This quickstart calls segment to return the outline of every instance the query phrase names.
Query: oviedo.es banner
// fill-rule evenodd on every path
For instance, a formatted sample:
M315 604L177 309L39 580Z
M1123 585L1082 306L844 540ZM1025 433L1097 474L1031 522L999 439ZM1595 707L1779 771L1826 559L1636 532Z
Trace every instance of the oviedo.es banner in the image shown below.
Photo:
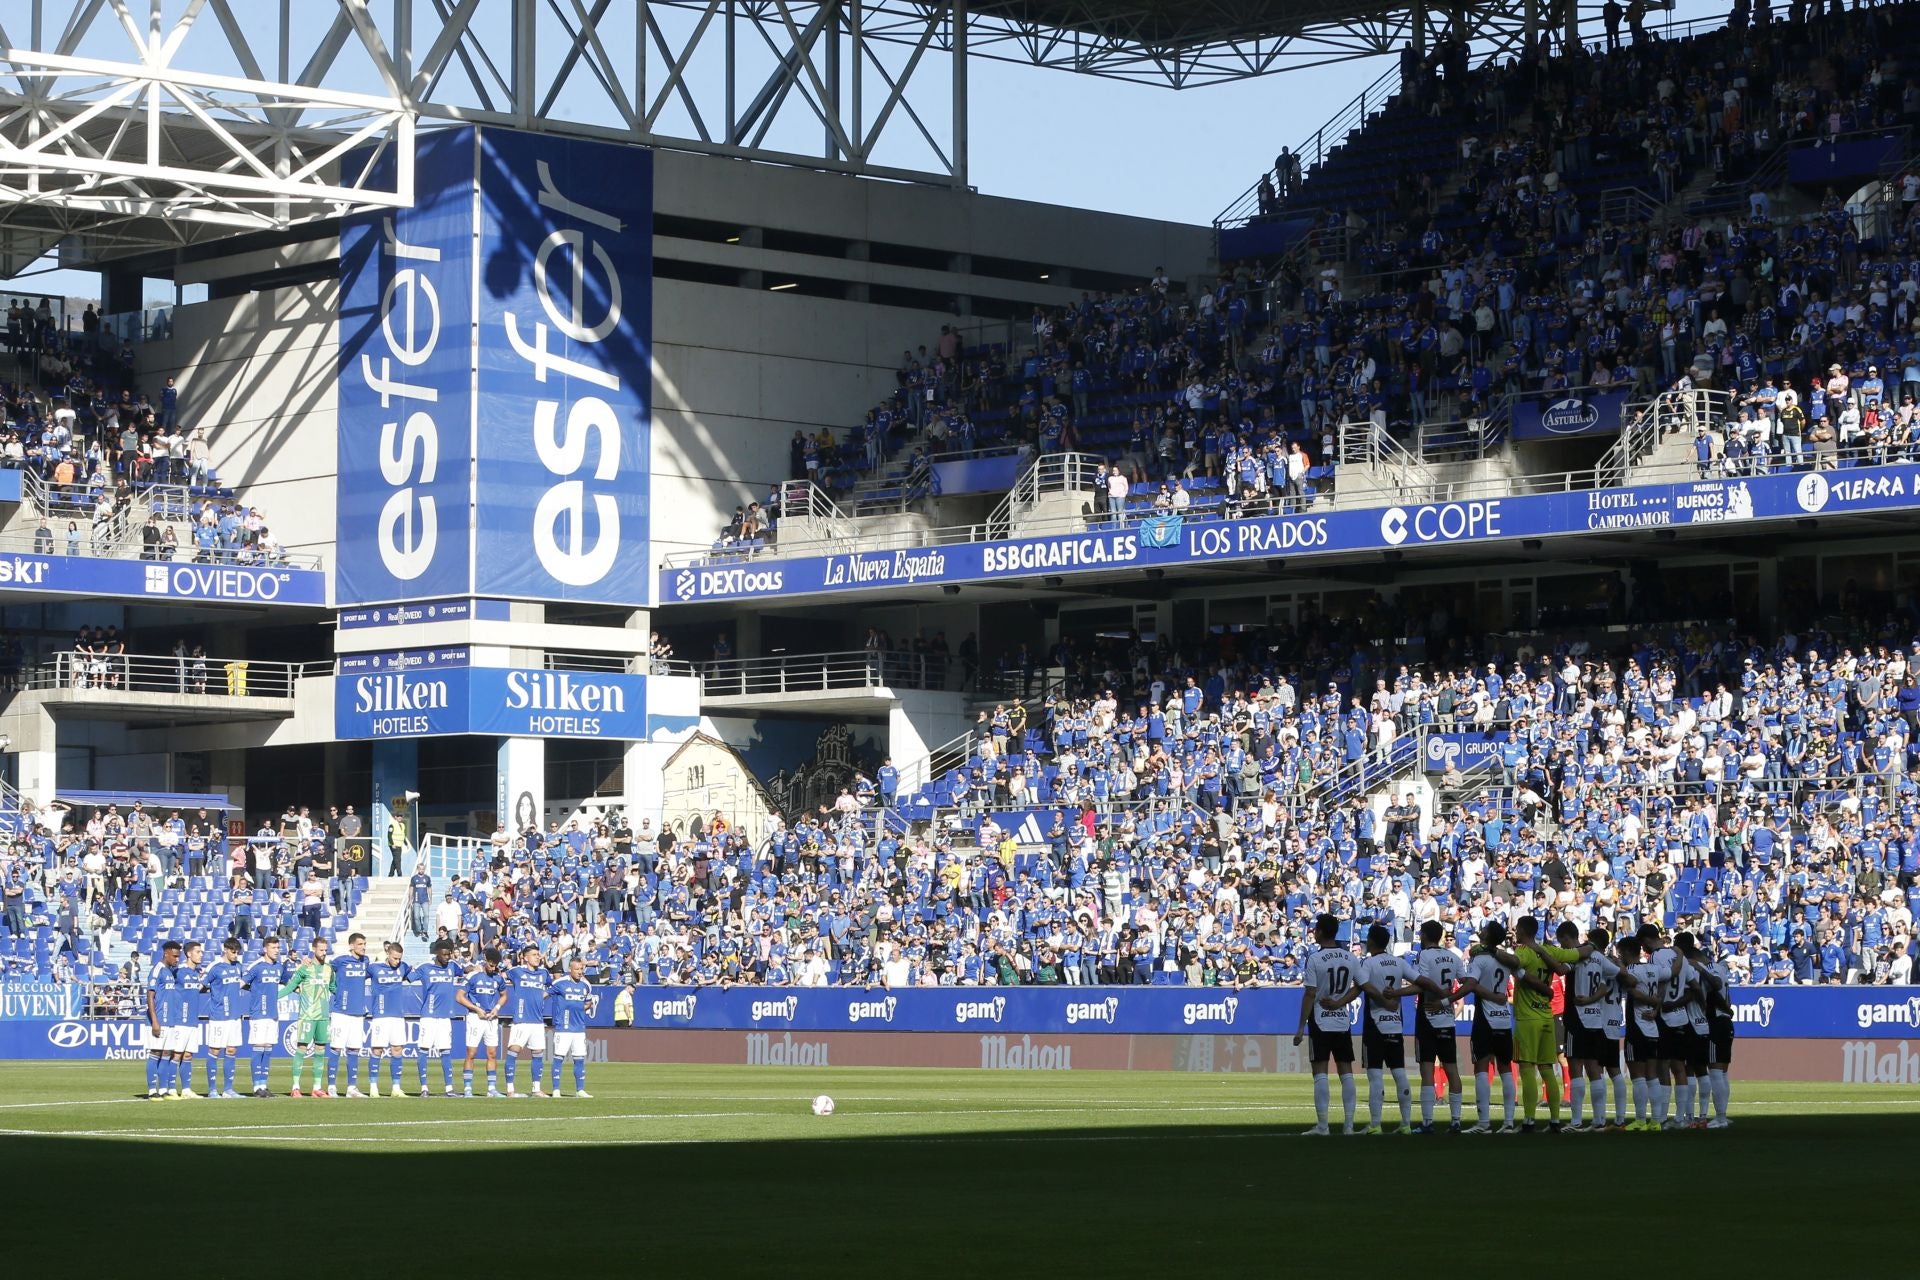
M662 568L658 585L661 604L778 598L811 594L1191 565L1546 538L1680 526L1738 524L1920 507L1920 466L1906 465L1709 480L1619 488L1184 524L1169 546L1142 535L1138 526L1016 540Z
M644 603L648 585L652 152L637 147L465 127L422 135L416 146L416 202L405 210L350 217L342 227L339 375L337 603L358 606L476 595L605 603Z
M185 562L156 563L148 561L10 552L0 555L0 592L42 593L127 598L324 607L327 602L325 573L314 569Z

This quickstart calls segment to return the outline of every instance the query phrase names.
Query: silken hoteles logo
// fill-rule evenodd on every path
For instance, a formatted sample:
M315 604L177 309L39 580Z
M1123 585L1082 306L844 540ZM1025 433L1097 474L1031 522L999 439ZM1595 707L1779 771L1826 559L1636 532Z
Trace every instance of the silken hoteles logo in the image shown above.
M1582 434L1598 426L1600 415L1598 407L1580 398L1570 396L1554 402L1541 410L1539 419L1543 429L1549 433L1569 435Z
M1892 1025L1910 1027L1920 1027L1920 995L1898 1002L1860 1002L1857 1009L1857 1024L1862 1030L1881 1025Z
M1805 512L1816 513L1824 509L1829 500L1831 488L1826 478L1818 472L1808 472L1800 478L1795 488L1795 496L1798 506Z

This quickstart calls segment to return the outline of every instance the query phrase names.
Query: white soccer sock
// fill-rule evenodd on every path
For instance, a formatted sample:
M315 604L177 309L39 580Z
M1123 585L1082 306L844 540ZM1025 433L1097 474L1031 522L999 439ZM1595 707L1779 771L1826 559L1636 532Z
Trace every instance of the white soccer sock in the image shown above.
M1656 1123L1665 1124L1669 1116L1672 1088L1669 1082L1657 1078L1649 1082L1649 1088L1653 1109L1653 1119Z
M1392 1074L1396 1087L1402 1127L1408 1127L1411 1123L1412 1098L1407 1073L1404 1068L1393 1068Z
M1631 1088L1636 1122L1643 1122L1647 1119L1650 1097L1650 1083L1645 1077L1631 1077Z
M1488 1080L1484 1073L1476 1072L1474 1079L1476 1107L1479 1123L1486 1126L1490 1121L1490 1093Z
M1384 1068L1372 1068L1367 1071L1369 1087L1368 1100L1370 1124L1374 1126L1380 1126L1384 1101Z
M1633 1089L1633 1083L1627 1073L1615 1071L1612 1075L1616 1122L1624 1125L1630 1090L1639 1096L1638 1091Z
M1345 1124L1351 1126L1355 1117L1357 1102L1357 1089L1355 1080L1349 1072L1341 1075L1341 1090Z
M1329 1083L1325 1073L1314 1074L1314 1102L1318 1125L1327 1125L1330 1099Z
M1451 1078L1448 1096L1451 1121L1456 1124L1460 1122L1463 1102L1463 1095L1459 1080L1456 1075Z
M1516 1092L1516 1084L1512 1073L1503 1072L1500 1076L1504 1124L1509 1125L1514 1124Z
M1676 1086L1677 1098L1676 1117L1683 1123L1689 1122L1692 1118L1695 1089L1693 1079L1689 1076Z
M1436 1094L1434 1086L1430 1084L1423 1084L1420 1091L1420 1101L1423 1125L1432 1123Z
M1587 1095L1587 1081L1585 1075L1577 1074L1572 1077L1570 1084L1571 1110L1572 1123L1577 1126L1584 1123L1584 1114Z
M1714 1069L1710 1073L1713 1107L1716 1117L1723 1120L1727 1117L1728 1108L1730 1100L1730 1080L1724 1070Z

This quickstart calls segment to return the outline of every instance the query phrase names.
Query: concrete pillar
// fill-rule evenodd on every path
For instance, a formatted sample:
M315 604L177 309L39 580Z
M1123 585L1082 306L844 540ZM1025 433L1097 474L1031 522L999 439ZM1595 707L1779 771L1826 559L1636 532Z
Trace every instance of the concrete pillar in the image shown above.
M371 791L368 823L373 853L371 863L375 875L382 874L388 863L386 852L388 833L395 808L402 806L404 793L418 790L419 764L419 745L416 739L375 740L372 746ZM408 836L410 843L418 843L419 833L409 829Z
M542 738L500 738L497 753L496 794L496 819L516 833L531 824L544 828L546 823L545 764L545 742Z

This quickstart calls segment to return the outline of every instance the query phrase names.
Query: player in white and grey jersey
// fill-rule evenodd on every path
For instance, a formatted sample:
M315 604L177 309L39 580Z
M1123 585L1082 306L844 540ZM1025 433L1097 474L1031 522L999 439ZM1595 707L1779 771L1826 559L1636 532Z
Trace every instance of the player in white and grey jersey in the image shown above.
M1352 1077L1353 1051L1350 1015L1346 1007L1361 984L1361 959L1336 942L1340 921L1333 915L1324 913L1316 918L1314 934L1319 948L1306 961L1299 1027L1292 1040L1297 1047L1306 1037L1311 1023L1310 1063L1314 1082L1316 1124L1306 1132L1310 1136L1327 1136L1330 1100L1329 1063L1337 1069L1341 1082L1345 1134L1352 1135L1356 1104L1356 1089Z
M1462 1096L1457 1064L1457 1044L1454 1007L1456 985L1465 968L1457 953L1443 944L1445 929L1439 920L1430 920L1421 926L1421 946L1411 983L1417 996L1415 1030L1416 1053L1421 1074L1421 1132L1431 1132L1437 1075L1443 1070L1447 1080L1451 1133L1460 1133Z

